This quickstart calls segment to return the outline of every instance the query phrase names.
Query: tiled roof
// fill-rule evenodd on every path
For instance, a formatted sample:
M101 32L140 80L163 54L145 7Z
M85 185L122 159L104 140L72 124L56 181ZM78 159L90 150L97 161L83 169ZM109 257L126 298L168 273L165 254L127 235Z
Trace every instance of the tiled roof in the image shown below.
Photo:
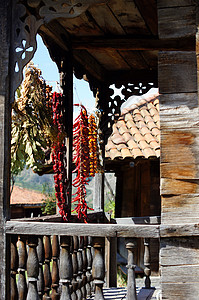
M113 130L111 135L108 139L107 144L105 148L105 157L112 160L117 159L133 158L134 159L141 157L145 158L160 157L160 133L159 110L159 104L158 93L154 94L145 98L141 97L137 103L131 104L128 108L124 108L121 113L121 116L116 123L112 127Z
M43 199L47 198L41 193L31 190L30 190L16 186L15 185L11 194L10 203L11 204L29 204L27 205L34 204L32 205L38 204L38 205L43 203Z

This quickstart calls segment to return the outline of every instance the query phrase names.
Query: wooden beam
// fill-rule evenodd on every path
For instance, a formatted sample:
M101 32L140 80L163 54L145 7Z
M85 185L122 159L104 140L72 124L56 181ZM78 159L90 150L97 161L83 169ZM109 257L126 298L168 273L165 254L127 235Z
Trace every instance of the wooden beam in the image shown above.
M50 223L46 224L45 222L27 222L11 221L7 221L6 224L6 234L16 234L39 235L66 235L71 236L75 235L80 236L105 237L131 237L142 238L146 237L151 238L159 238L159 225L140 225L130 224L126 225L108 224L94 224L72 223L59 223L59 227L57 223Z
M114 38L96 37L80 37L72 39L72 46L74 50L80 49L89 50L105 50L103 51L110 50L148 50L177 51L183 50L186 51L195 51L195 37L191 37L183 39L160 39L162 40L151 38L139 38L141 39L130 37L119 36Z
M140 1L138 0L134 0L135 3L140 13L144 20L146 25L150 31L153 35L157 35L158 33L158 25L157 8L156 1L154 0L144 0Z
M109 83L118 83L131 82L135 83L144 82L154 82L156 85L158 79L157 70L139 70L131 69L133 70L125 71L111 71L107 72L106 78L106 82Z

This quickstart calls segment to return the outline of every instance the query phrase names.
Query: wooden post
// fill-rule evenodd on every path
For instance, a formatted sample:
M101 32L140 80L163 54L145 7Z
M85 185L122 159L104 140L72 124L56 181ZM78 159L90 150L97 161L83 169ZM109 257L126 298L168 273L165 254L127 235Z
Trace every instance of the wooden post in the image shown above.
M58 291L59 283L59 271L58 267L59 251L59 244L58 235L54 235L52 241L52 257L53 261L52 270L52 290L51 299L54 300L59 300L59 295Z
M38 239L36 236L30 236L28 239L28 243L29 249L28 253L27 266L28 285L28 289L27 300L39 300L39 297L37 289L37 283L39 272L39 263L36 250Z
M87 292L87 296L91 296L92 292L92 286L91 288L92 282L92 276L91 272L92 268L92 262L91 245L91 237L88 237L87 242L87 249L86 253L87 259L87 270L86 274L87 278L86 288Z
M60 74L60 78L61 86L63 90L63 97L65 108L65 122L66 138L65 142L67 151L66 155L67 165L67 177L68 181L67 194L68 216L68 218L70 218L71 210L71 206L72 184L72 159L73 137L73 60L72 51L71 51L67 53L66 54L64 59L61 63Z
M10 266L11 280L11 300L18 300L18 292L16 282L16 277L18 266L18 255L16 243L18 238L17 237L16 235L15 235L11 237L11 262Z
M11 112L10 97L14 95L9 95L10 83L9 77L10 73L9 70L10 62L9 51L10 53L11 41L10 37L11 35L11 20L12 2L9 0L2 0L0 3L0 39L1 43L0 60L0 123L0 167L1 168L0 175L0 254L0 291L1 299L4 300L10 299L10 280L9 282L10 274L10 250L9 239L6 238L5 227L5 222L9 219L10 215L9 205L10 193L10 143L11 121Z
M52 256L51 239L51 237L49 236L45 236L44 249L45 254L44 269L44 286L45 284L44 290L44 294L43 299L45 300L49 300L51 299L49 295L51 289L51 285L52 281L50 269L50 264Z
M103 288L105 273L105 265L102 251L104 248L104 238L93 238L94 256L93 264L92 273L94 279L95 289L95 300L104 300L103 292Z
M150 289L151 287L151 282L150 277L151 273L150 264L150 240L149 238L145 238L144 241L144 265L145 267L144 272L146 277L145 280L145 288Z
M97 212L104 211L104 174L102 173L96 173L94 179L94 194L93 205L93 209Z
M26 245L26 237L22 236L20 236L18 242L18 254L19 258L18 271L18 285L17 283L18 290L18 294L19 300L25 300L27 295L27 286L25 273L26 269L27 256Z
M44 256L44 251L43 236L38 236L37 254L39 263L39 274L37 284L38 293L40 300L44 299L43 298L44 290L44 281L43 266L45 257Z
M78 248L77 255L78 271L77 281L78 283L78 288L77 292L78 300L81 300L83 296L82 291L83 279L82 281L83 267L82 250L81 248L80 250L80 242L78 237Z
M128 263L127 267L128 271L127 291L127 300L137 300L136 290L135 273L135 267L136 267L134 263L134 254L133 252L136 246L136 244L135 240L131 239L127 239L126 242L126 248L128 251Z
M106 275L106 287L117 287L117 238L114 237L114 238L109 237L105 239L105 257Z
M73 292L71 296L72 296L72 300L76 300L78 299L77 294L78 284L77 280L78 270L77 253L78 249L78 238L77 236L73 236L73 246L72 261L73 273L72 286Z
M71 240L70 237L66 236L61 236L60 239L61 252L60 253L60 267L59 271L60 275L60 282L62 285L62 290L60 300L72 300L69 286L71 282L72 278L72 266L70 252L70 244Z

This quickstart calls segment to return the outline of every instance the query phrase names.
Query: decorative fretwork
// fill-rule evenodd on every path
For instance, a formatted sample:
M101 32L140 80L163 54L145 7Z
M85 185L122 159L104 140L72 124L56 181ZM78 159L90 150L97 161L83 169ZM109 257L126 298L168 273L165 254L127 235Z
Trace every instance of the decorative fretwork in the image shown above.
M146 93L153 87L155 87L155 84L151 82L137 82L139 83L134 83L116 84L118 85L113 84L108 87L103 86L99 88L98 101L97 105L99 110L101 110L101 122L100 126L105 138L105 144L108 137L112 131L112 126L117 119L120 115L120 109L122 104L127 101L129 97L135 95L140 96Z
M74 18L80 15L88 9L92 5L104 4L107 0L69 0L65 1L61 0L29 0L23 1L23 5L20 0L14 0L13 2L12 13L13 17L12 24L12 38L11 61L11 96L13 101L14 97L14 93L20 84L22 80L23 76L22 74L24 66L30 61L34 54L36 50L36 35L40 26L53 20L61 17L66 18ZM34 15L30 13L34 10L37 14Z

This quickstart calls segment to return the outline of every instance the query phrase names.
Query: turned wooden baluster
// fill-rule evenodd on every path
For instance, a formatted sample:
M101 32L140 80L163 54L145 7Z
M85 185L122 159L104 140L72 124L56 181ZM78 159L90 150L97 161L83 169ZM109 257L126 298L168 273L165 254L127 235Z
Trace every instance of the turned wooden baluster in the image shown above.
M52 281L50 269L50 264L52 256L51 239L51 237L49 236L45 236L44 247L45 258L44 265L44 286L45 284L44 290L44 294L43 299L45 300L49 300L51 299L49 295L51 288Z
M72 300L78 300L77 294L76 294L78 287L78 283L76 279L78 272L77 254L78 246L78 238L77 236L73 236L72 238L73 242L72 260L73 275L72 284L72 292L71 296Z
M92 266L92 262L91 247L91 237L86 238L85 236L86 240L87 247L86 251L87 261L87 272L86 270L87 281L86 286L87 296L91 296L92 292L91 291L92 273L91 275Z
M70 244L71 240L70 237L66 236L61 236L60 241L61 250L60 255L60 271L59 269L60 277L60 282L62 285L62 290L60 300L72 300L69 286L71 282L72 278L72 265L70 253Z
M26 274L25 276L27 258L26 243L26 237L24 236L20 236L18 242L18 254L19 258L18 271L18 285L17 283L18 291L18 299L21 300L25 300L27 295L27 291Z
M134 255L133 253L136 246L136 244L135 240L131 239L127 239L129 240L126 240L126 248L128 251L128 263L127 267L128 271L127 288L127 300L136 300L137 298L136 291L135 274L135 267L136 267L134 263Z
M37 289L37 283L39 272L39 263L37 255L36 249L38 242L38 238L35 236L29 236L28 239L28 244L29 248L28 252L27 267L28 285L28 289L27 300L39 300L39 297Z
M84 247L84 237L80 237L79 240L79 251L81 252L82 260L82 271L81 269L82 275L82 285L81 289L82 293L82 300L86 300L86 272L87 264L86 253Z
M92 275L94 280L95 290L95 295L94 299L97 300L104 300L103 292L103 288L105 273L105 267L104 258L102 252L102 251L104 247L104 238L93 238L94 255L92 271Z
M43 273L44 255L44 251L43 236L38 236L38 244L36 250L37 250L37 254L39 263L39 274L37 283L37 287L39 298L41 300L43 299L44 289L44 277Z
M52 239L52 257L53 261L52 270L52 290L51 299L54 300L59 300L60 297L59 294L58 290L59 286L59 271L58 267L59 251L59 243L58 236L56 235L54 235Z
M76 294L77 293L78 300L82 300L83 297L82 292L82 278L83 270L83 266L82 251L79 246L79 236L77 240L78 244L77 258L78 268L78 273L77 277L78 287Z
M16 277L18 266L18 255L16 243L17 243L18 237L14 235L15 236L11 236L11 263L10 267L11 281L11 300L17 300L18 298L18 292L16 282Z
M150 289L151 287L151 282L150 277L151 273L150 262L150 240L149 238L145 238L144 241L144 267L145 265L144 272L146 277L145 280L145 288Z

